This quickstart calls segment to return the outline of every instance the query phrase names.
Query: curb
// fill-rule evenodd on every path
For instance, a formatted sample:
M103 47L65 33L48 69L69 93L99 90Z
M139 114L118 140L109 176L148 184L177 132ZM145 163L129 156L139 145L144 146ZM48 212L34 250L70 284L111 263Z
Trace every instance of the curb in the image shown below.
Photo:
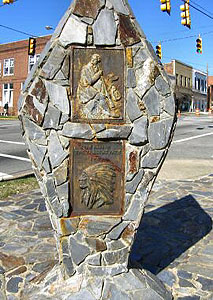
M196 116L195 112L181 112L181 115L186 116ZM200 115L205 116L213 116L213 112L212 114L210 114L207 112L200 112L199 116Z
M18 179L23 178L34 175L34 172L32 171L25 171L27 172L17 173L14 175L10 175L8 174L4 176L0 177L0 182L2 182L14 180Z
M16 118L17 117L13 118L8 118L0 117L0 122L2 120L6 120L15 121L19 120L18 117Z

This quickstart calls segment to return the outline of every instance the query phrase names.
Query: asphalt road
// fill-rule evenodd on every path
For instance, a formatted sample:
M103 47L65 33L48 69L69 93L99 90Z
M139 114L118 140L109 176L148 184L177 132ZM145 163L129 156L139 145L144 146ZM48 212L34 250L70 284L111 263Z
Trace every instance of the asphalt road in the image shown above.
M199 116L192 115L182 116L178 119L177 125L173 141L166 159L162 168L158 176L158 179L177 180L195 179L196 178L211 174L213 174L213 115L204 114Z
M195 178L213 173L213 115L200 115L199 117L192 115L183 116L178 121L173 141L166 159L158 177L160 179L190 179ZM26 147L21 135L20 122L12 120L0 120L0 180L3 178L9 178L32 171L30 162L26 152Z
M26 147L23 140L21 133L20 122L15 120L0 120L0 179L9 179L20 174L25 174L32 171L31 167L31 163L29 159L26 151Z

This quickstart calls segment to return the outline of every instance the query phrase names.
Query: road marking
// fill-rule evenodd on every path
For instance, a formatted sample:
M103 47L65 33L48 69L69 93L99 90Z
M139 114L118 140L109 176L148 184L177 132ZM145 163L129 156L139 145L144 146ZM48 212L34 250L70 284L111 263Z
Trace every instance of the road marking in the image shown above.
M24 161L31 162L31 160L23 157L14 156L5 154L1 154L0 152L0 157L3 157L13 159Z
M21 145L25 145L25 143L21 142L16 142L10 141L0 140L0 143L4 143L13 144Z
M13 177L13 176L5 173L1 173L0 171L0 181L8 179L12 179Z
M174 143L178 143L191 140L203 137L211 135L213 135L213 133L207 133L205 134L199 135L187 138L175 141L172 142L172 145Z

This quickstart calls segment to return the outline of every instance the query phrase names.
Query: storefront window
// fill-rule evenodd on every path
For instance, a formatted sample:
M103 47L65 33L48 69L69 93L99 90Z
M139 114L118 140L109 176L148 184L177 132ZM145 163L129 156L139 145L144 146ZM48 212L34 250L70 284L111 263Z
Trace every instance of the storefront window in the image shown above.
M7 102L9 107L13 107L13 83L6 83L4 84L3 85L3 102L2 100L3 104L2 102L3 107Z

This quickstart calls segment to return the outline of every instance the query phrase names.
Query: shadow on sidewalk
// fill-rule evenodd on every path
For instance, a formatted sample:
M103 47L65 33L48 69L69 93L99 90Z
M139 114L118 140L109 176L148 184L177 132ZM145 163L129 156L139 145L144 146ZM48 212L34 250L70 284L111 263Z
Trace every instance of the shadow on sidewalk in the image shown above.
M212 230L212 221L208 214L203 210L195 199L190 194L181 199L144 214L130 255L130 261L138 261L143 268L148 270L155 274L159 273L163 269L182 254L189 248L194 245Z

